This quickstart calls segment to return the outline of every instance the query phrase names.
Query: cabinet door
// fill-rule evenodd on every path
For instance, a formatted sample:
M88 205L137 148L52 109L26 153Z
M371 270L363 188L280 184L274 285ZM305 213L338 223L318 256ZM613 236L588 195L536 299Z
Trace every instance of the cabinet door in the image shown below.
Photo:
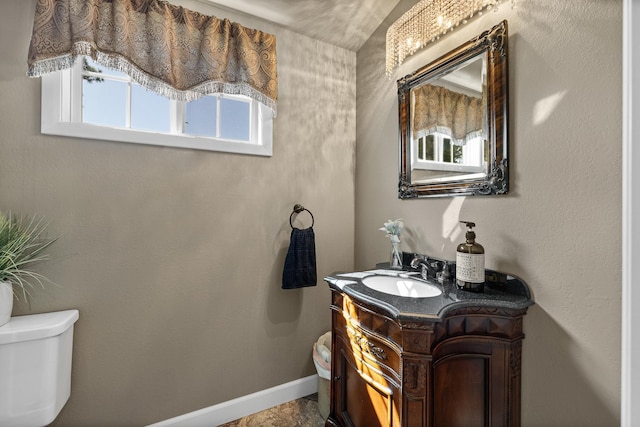
M438 349L433 366L433 425L452 427L505 427L510 425L508 412L509 384L507 344L466 338L464 342L456 341L444 344Z
M381 376L375 374L375 367L364 365L368 362L358 357L352 350L348 342L340 334L335 341L336 350L332 352L336 358L334 378L334 414L338 419L340 425L354 427L399 427L399 394L397 386Z

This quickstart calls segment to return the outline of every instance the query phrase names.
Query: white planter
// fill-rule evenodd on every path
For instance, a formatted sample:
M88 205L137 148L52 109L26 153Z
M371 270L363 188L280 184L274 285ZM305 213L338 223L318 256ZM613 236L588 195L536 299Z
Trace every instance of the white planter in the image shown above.
M12 284L9 282L0 282L0 327L9 322L11 316L13 305L13 293Z

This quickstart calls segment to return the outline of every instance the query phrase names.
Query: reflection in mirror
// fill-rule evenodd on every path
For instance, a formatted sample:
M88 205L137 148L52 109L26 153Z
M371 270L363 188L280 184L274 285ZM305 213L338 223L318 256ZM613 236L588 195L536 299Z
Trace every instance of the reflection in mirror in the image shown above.
M504 21L499 25L464 44L441 58L398 81L398 89L400 113L400 169L399 198L405 198L461 195L506 194L508 189L506 129L507 103L507 23Z
M411 89L411 166L411 183L441 182L454 176L463 175L469 178L486 174L487 157L485 156L486 124L486 98L484 89L486 80L484 55L480 55L465 62L455 69L435 80Z

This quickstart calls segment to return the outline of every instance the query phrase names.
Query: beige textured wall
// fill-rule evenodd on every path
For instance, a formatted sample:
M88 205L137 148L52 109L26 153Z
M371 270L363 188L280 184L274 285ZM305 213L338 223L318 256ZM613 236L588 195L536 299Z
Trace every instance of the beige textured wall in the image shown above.
M454 260L456 244L464 238L458 219L476 221L478 241L485 246L487 267L519 275L531 286L537 303L526 316L522 380L523 426L610 426L619 425L620 381L621 201L621 1L581 0L567 1L545 0L539 1L519 0L514 11L507 2L497 13L489 12L419 53L401 67L391 80L384 76L384 35L389 24L416 2L403 0L362 49L358 50L356 214L356 267L367 268L388 256L388 241L378 229L386 219L403 217L408 227L403 248ZM510 195L502 197L466 197L401 201L397 197L397 113L395 80L503 20L508 18L510 37Z
M55 424L62 426L132 426L153 423L316 373L311 359L312 343L330 327L329 292L321 278L335 270L353 268L354 255L355 53L307 38L254 18L207 8L200 2L182 4L276 34L278 43L279 113L274 125L274 155L269 158L39 135L40 80L26 78L26 58L36 0L4 0L0 28L0 209L44 215L51 221L51 232L63 235L53 248L54 260L40 269L62 286L39 294L28 305L17 304L14 315L77 308L81 316L76 326L71 398ZM290 233L289 216L296 202L308 207L314 213L319 282L318 287L286 291L280 289L281 273Z

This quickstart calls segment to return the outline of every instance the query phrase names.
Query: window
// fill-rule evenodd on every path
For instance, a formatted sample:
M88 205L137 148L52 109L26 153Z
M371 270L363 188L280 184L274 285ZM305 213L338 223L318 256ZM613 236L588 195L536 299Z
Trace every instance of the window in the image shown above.
M469 141L464 145L456 145L451 142L451 138L443 134L436 133L419 137L415 142L413 168L422 169L463 172L483 172L487 161L487 155L484 142L482 138L475 138Z
M268 156L272 155L272 131L273 113L268 107L246 96L221 94L208 95L191 102L174 101L147 90L136 83L126 74L103 67L83 57L70 69L48 74L42 76L42 133L49 134L178 147Z

